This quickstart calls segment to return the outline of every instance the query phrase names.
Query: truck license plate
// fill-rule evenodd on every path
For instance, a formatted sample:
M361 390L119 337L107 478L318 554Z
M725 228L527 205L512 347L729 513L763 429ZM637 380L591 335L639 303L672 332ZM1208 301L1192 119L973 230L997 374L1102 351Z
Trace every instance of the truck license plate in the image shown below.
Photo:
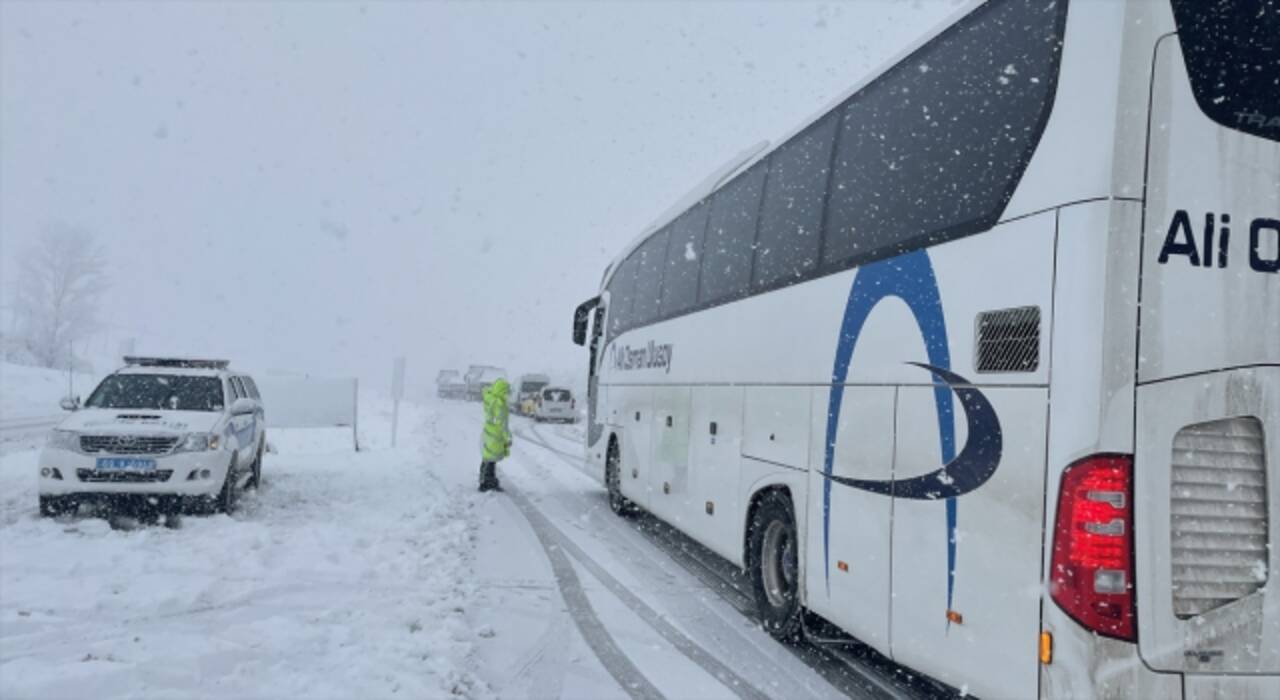
M96 461L96 469L100 471L147 471L156 469L156 461L152 459L128 458L98 458Z

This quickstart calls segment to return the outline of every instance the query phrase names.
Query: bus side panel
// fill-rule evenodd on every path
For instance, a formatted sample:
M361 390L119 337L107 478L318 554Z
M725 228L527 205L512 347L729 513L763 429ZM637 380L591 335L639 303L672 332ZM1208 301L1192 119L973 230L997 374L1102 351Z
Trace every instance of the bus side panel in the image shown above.
M691 514L682 526L697 540L720 555L742 567L744 512L736 486L740 481L741 428L743 393L742 387L693 387L689 448Z
M1047 581L1052 575L1050 556L1062 473L1066 467L1089 454L1133 452L1134 368L1136 363L1137 293L1139 242L1142 208L1140 202L1102 201L1064 207L1059 213L1052 328L1049 436L1047 442L1045 545L1042 578ZM1139 660L1136 645L1095 635L1068 616L1049 596L1046 584L1041 627L1053 637L1052 662L1041 666L1041 698L1078 698L1181 697L1181 679L1178 675L1154 673Z
M587 440L584 440L584 456L588 466L589 474L600 482L601 486L605 485L604 476L605 462L611 430L607 416L603 415L603 409L609 405L608 400L609 388L593 378L596 383L595 390L595 398L596 402L594 416L600 426L596 427L589 417L587 423ZM595 442L591 444L590 439L594 433L597 438Z
M831 390L823 386L813 391L811 453L809 479L808 536L806 566L806 598L808 607L882 653L889 653L890 553L891 498L831 481L824 475L826 422ZM839 478L884 481L892 480L894 439L893 409L897 388L846 386L833 455L832 475Z
M652 433L652 466L649 471L650 511L691 535L696 529L698 521L686 522L691 514L689 500L689 427L691 392L688 386L658 386L653 388Z
M965 410L957 406L955 442L959 452L971 439L990 447L1002 445L999 467L982 487L961 496L950 506L935 500L893 498L892 567L892 649L894 661L926 670L943 681L983 697L1033 697L1038 690L1037 643L1040 623L1042 526L1044 497L1044 453L1047 413L1047 388L980 388L998 416L1001 434L971 434L966 425ZM928 473L940 463L935 394L932 387L904 387L899 390L895 472L898 479ZM949 543L954 542L955 569L948 576ZM948 507L954 507L954 531L949 522Z

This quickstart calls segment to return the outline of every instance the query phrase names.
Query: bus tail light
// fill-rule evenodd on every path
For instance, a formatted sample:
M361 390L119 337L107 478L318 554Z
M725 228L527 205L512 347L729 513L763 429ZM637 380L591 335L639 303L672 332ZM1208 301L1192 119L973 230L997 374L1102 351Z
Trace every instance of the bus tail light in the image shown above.
M1134 569L1132 497L1133 461L1130 455L1096 455L1077 462L1067 468L1062 477L1056 519L1051 568L1050 591L1052 599L1074 619L1092 632L1105 636L1132 642L1136 642L1136 617Z

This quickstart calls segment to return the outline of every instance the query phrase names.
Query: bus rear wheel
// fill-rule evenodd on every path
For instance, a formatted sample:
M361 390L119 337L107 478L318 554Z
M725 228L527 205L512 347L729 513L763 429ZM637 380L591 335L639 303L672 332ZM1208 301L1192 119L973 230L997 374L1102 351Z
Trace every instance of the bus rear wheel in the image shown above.
M799 640L802 618L799 589L798 541L793 508L790 499L781 493L772 492L765 495L754 512L750 524L748 550L748 563L757 610L765 630L779 640L790 642Z
M616 443L611 443L608 450L605 473L610 509L619 516L624 516L632 513L632 505L623 495L621 491L621 474L619 450Z

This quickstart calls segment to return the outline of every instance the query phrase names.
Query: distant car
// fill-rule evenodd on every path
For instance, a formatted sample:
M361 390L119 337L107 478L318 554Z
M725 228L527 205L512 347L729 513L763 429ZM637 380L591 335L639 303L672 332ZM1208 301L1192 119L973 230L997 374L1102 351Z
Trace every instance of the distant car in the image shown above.
M64 399L62 408L74 411L53 430L39 457L39 498L41 515L51 516L76 509L82 503L95 502L124 507L125 503L168 513L191 509L231 512L240 491L260 485L265 441L264 407L252 377L229 369L226 360L125 357L126 366L103 379L80 408L77 399Z
M509 402L512 410L523 415L532 415L533 409L540 391L551 383L550 377L544 374L524 374L519 377L513 386L510 395Z
M441 370L436 377L437 395L439 398L450 399L465 399L467 395L467 387L460 375L456 370Z
M537 422L554 421L577 422L576 402L570 389L559 387L547 387L542 390L536 402L533 415Z
M498 367L472 365L464 376L466 383L466 398L473 401L481 401L485 389L499 378L506 378L506 370Z

